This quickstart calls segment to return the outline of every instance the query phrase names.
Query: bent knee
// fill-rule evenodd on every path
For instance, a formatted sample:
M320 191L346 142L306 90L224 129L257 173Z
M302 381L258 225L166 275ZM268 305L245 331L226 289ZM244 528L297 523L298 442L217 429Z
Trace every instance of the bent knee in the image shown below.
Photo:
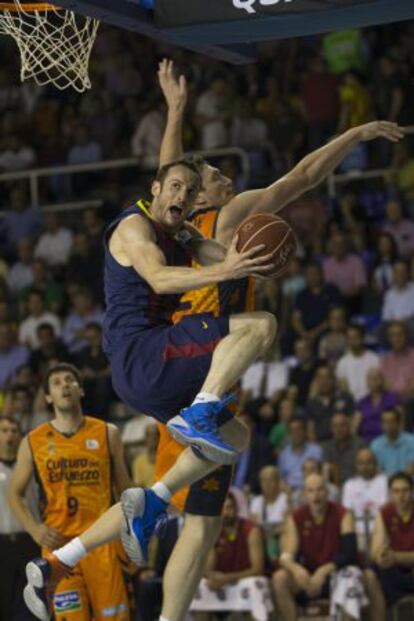
M289 584L289 576L285 569L278 569L273 575L272 580L274 587L276 591L284 591L288 588Z
M247 329L252 331L257 336L262 339L265 345L269 346L274 342L277 332L278 325L276 317L271 313L264 311L256 311L258 312L247 313L231 317L230 322L231 329Z

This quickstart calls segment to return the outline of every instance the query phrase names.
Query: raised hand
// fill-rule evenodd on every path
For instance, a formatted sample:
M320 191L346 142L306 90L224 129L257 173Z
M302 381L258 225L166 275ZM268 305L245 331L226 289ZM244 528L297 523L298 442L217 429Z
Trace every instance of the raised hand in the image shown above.
M374 121L357 127L361 141L369 141L381 137L393 142L397 142L403 138L404 138L404 128L393 122L385 121Z
M274 268L273 257L273 252L262 256L257 256L259 252L266 248L263 244L253 247L246 251L242 252L237 252L237 245L238 237L235 235L229 247L225 258L223 262L223 267L229 274L229 279L236 279L248 276L269 274Z
M158 76L159 82L167 103L169 109L173 110L179 113L183 113L187 100L187 87L185 75L180 75L178 79L176 77L174 73L174 62L165 58L159 63Z

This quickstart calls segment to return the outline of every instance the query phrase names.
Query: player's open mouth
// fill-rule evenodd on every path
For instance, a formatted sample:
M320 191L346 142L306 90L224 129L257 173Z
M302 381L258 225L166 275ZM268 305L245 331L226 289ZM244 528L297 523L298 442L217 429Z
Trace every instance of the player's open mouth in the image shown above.
M169 212L175 220L178 220L182 218L183 210L181 206L177 205L174 205L169 208Z

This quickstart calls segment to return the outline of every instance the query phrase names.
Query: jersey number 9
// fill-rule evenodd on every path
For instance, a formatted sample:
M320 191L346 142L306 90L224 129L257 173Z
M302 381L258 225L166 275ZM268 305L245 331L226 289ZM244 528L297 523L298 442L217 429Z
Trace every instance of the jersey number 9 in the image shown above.
M67 502L68 514L71 518L72 517L77 513L79 506L79 502L77 498L73 497L68 497Z

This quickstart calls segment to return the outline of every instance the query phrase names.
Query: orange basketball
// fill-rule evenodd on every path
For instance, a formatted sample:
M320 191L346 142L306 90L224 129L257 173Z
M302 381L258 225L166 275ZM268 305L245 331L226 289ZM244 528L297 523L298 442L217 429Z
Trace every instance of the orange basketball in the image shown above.
M293 230L289 224L277 215L260 213L249 216L241 223L236 232L238 236L237 249L240 252L245 251L253 247L263 244L265 245L264 249L259 252L257 256L273 253L274 270L267 277L280 277L287 269L292 259L296 256L297 248L297 241Z

